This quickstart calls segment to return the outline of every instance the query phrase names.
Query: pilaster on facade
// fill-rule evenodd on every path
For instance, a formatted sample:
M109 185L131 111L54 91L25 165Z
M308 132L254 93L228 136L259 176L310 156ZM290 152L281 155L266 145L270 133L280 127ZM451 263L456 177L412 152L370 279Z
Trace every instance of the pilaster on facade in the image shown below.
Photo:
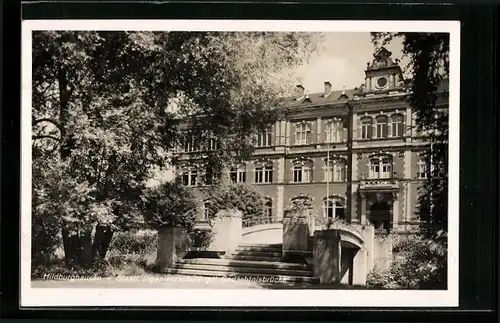
M410 138L410 139L414 136L414 132L413 127L414 129L414 125L413 121L414 121L412 110L411 107L407 106L406 111L406 116L405 120L406 124L406 136Z
M316 126L316 148L317 148L321 147L322 139L322 132L321 134L322 129L321 125L322 121L322 118L321 117L317 117Z

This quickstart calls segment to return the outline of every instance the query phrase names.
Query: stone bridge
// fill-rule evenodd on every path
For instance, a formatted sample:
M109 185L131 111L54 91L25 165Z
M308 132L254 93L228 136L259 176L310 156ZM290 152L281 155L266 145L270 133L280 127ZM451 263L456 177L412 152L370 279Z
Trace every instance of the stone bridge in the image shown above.
M381 241L375 239L375 229L371 226L355 225L343 222L332 222L328 226L317 223L309 210L295 211L286 211L282 219L265 217L256 219L243 219L241 212L227 210L219 212L212 223L211 228L213 239L208 249L222 256L231 254L242 245L269 245L278 246L281 250L282 262L307 264L312 267L313 275L321 283L344 283L352 285L366 285L367 274L374 268L376 263L382 263L384 267L388 267L392 258L392 241L388 239Z

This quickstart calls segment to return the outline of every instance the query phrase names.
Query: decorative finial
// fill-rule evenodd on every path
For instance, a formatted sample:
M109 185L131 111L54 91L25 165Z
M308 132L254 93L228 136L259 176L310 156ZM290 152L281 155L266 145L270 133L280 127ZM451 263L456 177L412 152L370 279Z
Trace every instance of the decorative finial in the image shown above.
M345 85L343 85L343 89L342 94L343 95L347 94L345 92Z

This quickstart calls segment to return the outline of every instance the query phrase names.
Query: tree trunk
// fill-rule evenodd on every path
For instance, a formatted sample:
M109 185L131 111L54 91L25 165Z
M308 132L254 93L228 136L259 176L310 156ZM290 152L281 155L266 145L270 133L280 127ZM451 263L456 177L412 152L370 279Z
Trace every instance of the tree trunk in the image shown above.
M72 231L67 225L62 228L62 235L65 254L65 262L67 266L82 265L82 259L81 254L79 237L77 232L70 232Z
M94 241L92 247L92 258L95 260L101 260L105 259L113 234L113 230L107 226L98 225L96 228L96 232L94 237Z

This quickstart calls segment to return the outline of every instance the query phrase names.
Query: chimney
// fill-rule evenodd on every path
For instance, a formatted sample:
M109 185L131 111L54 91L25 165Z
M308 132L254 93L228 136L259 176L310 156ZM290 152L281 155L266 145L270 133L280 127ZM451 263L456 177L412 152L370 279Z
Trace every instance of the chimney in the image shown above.
M303 97L305 93L305 88L300 84L296 86L296 97L299 98Z
M329 95L330 94L332 90L331 87L331 83L329 81L325 81L324 84L324 95L325 97Z

